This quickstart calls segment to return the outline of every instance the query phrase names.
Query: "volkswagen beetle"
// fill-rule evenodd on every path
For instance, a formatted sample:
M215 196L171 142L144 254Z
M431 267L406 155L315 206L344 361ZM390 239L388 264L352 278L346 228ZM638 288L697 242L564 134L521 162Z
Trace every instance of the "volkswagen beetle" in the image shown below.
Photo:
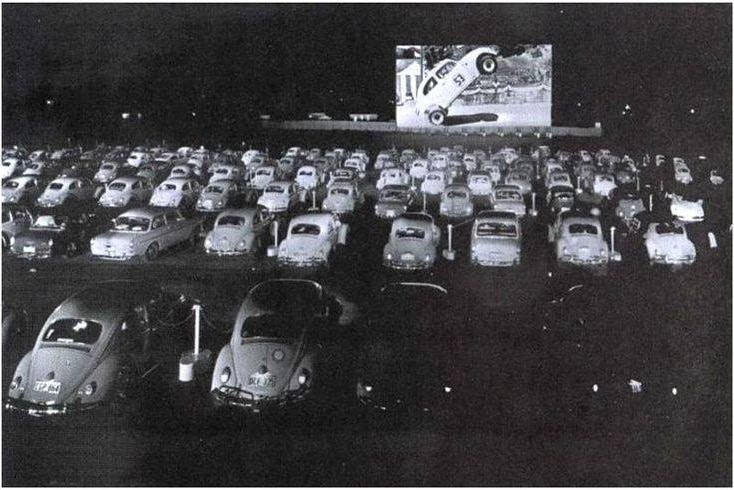
M644 235L645 242L645 246L650 264L677 265L689 265L694 263L696 259L696 250L695 246L688 237L685 226L674 222L652 222Z
M220 212L216 219L213 228L207 235L204 241L204 248L207 253L221 255L239 255L247 253L255 253L262 249L263 244L267 243L269 229L273 217L260 209L250 208L244 209L230 209Z
M375 215L380 218L392 219L397 217L408 211L414 201L414 197L413 193L407 185L386 185L380 192L377 202L374 207Z
M383 249L383 265L395 269L415 270L428 269L434 265L441 234L440 229L435 224L431 216L423 213L407 213L393 221L388 242Z
M507 212L483 211L476 218L472 230L470 249L471 264L486 266L516 266L520 264L522 234L520 221L514 213Z

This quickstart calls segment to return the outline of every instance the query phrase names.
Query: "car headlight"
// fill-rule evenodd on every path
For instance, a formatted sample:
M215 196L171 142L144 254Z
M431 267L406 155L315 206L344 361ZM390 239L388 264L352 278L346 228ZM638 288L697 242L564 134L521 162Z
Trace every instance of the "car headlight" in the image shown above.
M53 239L49 239L47 243L48 246L51 247L52 247L54 242L53 243Z
M364 390L368 393L372 392L373 388L372 385L366 384L367 385L363 385Z
M177 202L176 198L174 198L169 201L169 206L173 207L177 206Z
M606 257L607 253L608 252L604 249L600 249L600 254L602 257Z
M211 238L207 237L205 240L204 244L206 248L211 248L213 243Z
M220 201L215 204L215 208L222 208L224 206L224 202L222 201Z
M310 374L308 370L304 369L302 369L302 370L298 377L298 381L299 385L305 385L308 381L310 377Z
M12 247L14 245L15 241L15 237L13 236L14 237L10 237L10 239L9 243Z
M238 243L236 248L239 250L245 249L246 247L246 242L243 240Z
M83 394L86 396L90 396L94 394L96 391L97 387L97 383L93 381L92 382L86 385L83 390Z
M431 260L431 256L430 254L426 254L425 258L425 262L430 262Z
M11 381L10 386L9 385L10 390L16 390L21 386L22 382L22 376L17 376L16 378Z
M387 253L386 256L387 260L392 260L393 256L392 253Z
M225 367L220 374L220 379L221 383L227 383L229 380L231 376L231 370L229 367Z

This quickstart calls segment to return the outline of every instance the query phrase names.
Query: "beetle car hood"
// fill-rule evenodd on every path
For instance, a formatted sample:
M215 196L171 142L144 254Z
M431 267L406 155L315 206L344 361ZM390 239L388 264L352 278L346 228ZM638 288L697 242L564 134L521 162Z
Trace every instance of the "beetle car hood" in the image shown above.
M153 194L151 198L151 203L163 203L164 205L173 200L179 200L183 195L180 190L174 189L170 190L166 190L156 189Z
M572 251L576 251L586 246L593 253L597 253L599 249L605 249L605 244L597 235L588 235L580 234L578 235L568 235L564 237L564 244Z
M63 347L42 347L34 351L29 370L24 392L24 400L33 403L63 403L68 401L76 392L79 386L85 379L91 367L92 356L85 351Z
M419 240L407 239L398 239L390 242L391 247L396 254L411 253L415 255L418 259L422 259L425 254L435 254L435 250L431 242L423 239Z
M691 253L695 253L694 246L683 234L669 234L667 235L659 235L651 238L650 242L663 253L668 254L676 254L685 255Z
M262 205L267 207L270 205L287 205L289 199L287 194L272 193L262 194L258 200L258 205Z
M275 396L287 390L292 378L304 355L300 341L257 339L239 339L233 350L234 368L238 385L242 389L261 396Z
M516 252L520 247L519 242L516 238L504 237L491 237L476 237L473 245L475 248L477 253L499 253L503 255L510 255L514 256Z
M207 238L211 240L213 247L217 249L221 242L226 242L233 246L237 244L244 239L252 231L246 228L231 226L220 226L214 228L209 234Z
M326 243L323 237L319 236L313 236L309 235L303 236L294 235L289 237L284 241L286 245L285 246L286 252L291 255L297 252L306 253L312 253L323 246Z

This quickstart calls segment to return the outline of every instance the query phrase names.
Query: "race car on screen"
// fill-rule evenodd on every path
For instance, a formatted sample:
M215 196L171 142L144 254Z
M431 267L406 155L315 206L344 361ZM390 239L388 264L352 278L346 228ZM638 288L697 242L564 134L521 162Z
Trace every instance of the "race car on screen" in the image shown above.
M184 320L190 311L178 296L165 293L151 284L127 281L111 281L97 284L74 294L59 305L46 320L31 351L24 356L18 365L10 383L5 408L34 416L57 415L90 409L116 398L134 395L141 387L141 380L154 371L158 361L153 336L160 319L169 323Z
M339 301L328 293L317 282L295 279L277 279L262 282L251 289L240 306L229 343L219 352L212 376L210 393L214 406L228 406L257 410L267 407L280 406L301 401L307 398L318 377L332 375L315 371L321 347L317 337L330 327L338 324L342 315L343 308Z
M450 106L461 94L468 87L480 76L494 73L498 67L496 58L499 54L499 50L494 47L482 47L473 50L466 54L458 61L448 59L440 62L429 72L418 87L416 99L416 110L419 115L427 115L429 122L437 126L444 124Z

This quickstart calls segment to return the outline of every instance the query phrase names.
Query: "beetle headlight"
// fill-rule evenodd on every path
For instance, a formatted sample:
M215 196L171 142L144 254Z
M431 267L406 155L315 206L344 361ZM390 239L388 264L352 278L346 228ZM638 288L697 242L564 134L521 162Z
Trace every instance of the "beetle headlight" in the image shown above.
M246 247L246 242L243 240L238 243L236 248L239 250L245 249Z
M211 248L213 243L211 238L209 237L207 237L204 242L205 248Z
M53 239L49 239L47 243L48 246L51 247L53 246Z
M225 367L222 371L220 375L220 379L221 383L227 383L229 380L231 376L231 370L229 367Z
M16 390L21 386L22 382L22 376L17 376L16 378L12 380L9 387L12 391Z
M90 396L96 392L97 387L97 383L93 381L91 383L87 384L84 388L83 392L85 396Z
M386 256L387 260L392 260L393 256L392 253L387 253Z
M299 385L304 385L309 381L310 375L309 371L304 368L301 372L298 377L298 381Z
M14 245L15 241L15 237L13 236L14 237L10 237L10 239L9 243L12 247Z
M430 254L426 254L425 259L426 262L430 262L431 260L431 256Z
M371 385L368 384L363 386L364 390L368 393L372 392L373 388Z

